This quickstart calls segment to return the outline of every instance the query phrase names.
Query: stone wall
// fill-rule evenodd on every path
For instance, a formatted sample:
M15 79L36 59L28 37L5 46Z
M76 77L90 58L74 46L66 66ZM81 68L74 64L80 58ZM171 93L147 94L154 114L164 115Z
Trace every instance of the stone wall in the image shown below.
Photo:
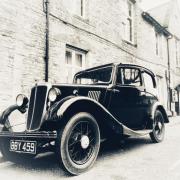
M45 19L43 9L43 5L42 0L32 0L28 1L22 0L15 0L11 1L5 0L1 0L0 5L0 44L0 61L1 65L0 72L0 110L1 110L13 103L15 103L15 98L18 93L24 93L29 94L30 90L29 88L35 83L35 80L43 80L44 76L44 53Z
M124 34L123 23L125 15L125 0L90 0L92 1L85 0L85 15L83 18L73 14L69 10L67 6L69 0L50 0L50 48L49 71L49 81L53 83L61 83L65 81L67 75L65 65L65 50L67 44L76 47L83 49L87 51L86 60L86 67L112 62L133 63L145 66L149 68L162 78L163 88L167 86L166 78L167 64L167 49L166 38L162 38L163 44L161 56L156 56L155 51L155 35L153 27L143 20L141 16L142 11L138 7L138 2L135 3L134 43L132 44L124 40ZM0 60L1 64L0 75L0 111L14 102L17 93L24 93L29 95L30 89L36 81L44 81L45 67L44 59L45 39L45 17L43 0L14 0L11 2L7 0L1 0L0 15ZM167 97L167 93L165 89L162 97L166 105Z

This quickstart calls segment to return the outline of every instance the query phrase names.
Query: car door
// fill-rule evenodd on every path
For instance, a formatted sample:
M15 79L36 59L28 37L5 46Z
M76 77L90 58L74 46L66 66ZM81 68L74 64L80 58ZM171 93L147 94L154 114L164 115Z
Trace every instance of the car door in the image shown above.
M145 105L146 109L146 112L149 112L152 106L158 99L157 97L158 93L156 86L157 86L156 84L155 77L151 74L145 71L142 74L145 87L146 96L145 101L146 107Z
M111 94L111 100L109 108L113 115L121 122L128 127L134 129L143 129L145 126L144 116L145 111L144 104L145 92L144 87L142 81L141 70L137 68L131 67L123 67L119 66L117 69L116 82L114 86L113 87Z

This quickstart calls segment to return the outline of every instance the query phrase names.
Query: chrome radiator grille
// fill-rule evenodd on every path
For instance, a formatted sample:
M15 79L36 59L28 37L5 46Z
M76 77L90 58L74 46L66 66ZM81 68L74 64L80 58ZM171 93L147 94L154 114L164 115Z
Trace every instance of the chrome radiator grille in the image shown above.
M27 130L36 130L40 127L43 114L46 103L47 93L47 86L36 86L31 90L31 94L30 99L28 112L27 123Z

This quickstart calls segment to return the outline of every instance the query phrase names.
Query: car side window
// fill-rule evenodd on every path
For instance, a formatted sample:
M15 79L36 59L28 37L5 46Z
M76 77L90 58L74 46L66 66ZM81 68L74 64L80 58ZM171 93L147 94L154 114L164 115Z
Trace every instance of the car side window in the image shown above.
M116 84L118 85L122 85L122 79L121 72L122 68L118 68L117 77Z
M156 89L155 84L153 80L153 77L149 74L145 72L143 73L144 83L145 87L147 92L154 93Z
M127 85L136 86L141 86L142 84L141 78L141 74L139 69L131 68L122 68L122 67L118 69L117 84Z

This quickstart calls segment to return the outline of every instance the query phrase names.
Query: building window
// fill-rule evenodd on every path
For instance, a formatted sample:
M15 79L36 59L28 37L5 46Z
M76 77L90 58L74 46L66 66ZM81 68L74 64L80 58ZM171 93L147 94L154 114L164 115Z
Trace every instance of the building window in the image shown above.
M84 5L85 1L84 3L85 0L72 0L75 1L74 8L74 14L75 14L81 17L84 17L84 13L85 15L84 10Z
M85 0L63 0L63 5L64 3L65 9L66 7L68 11L73 14L77 15L81 17L84 17L85 15Z
M157 81L157 85L158 95L159 98L161 103L165 106L166 106L166 102L165 104L166 101L166 99L165 92L167 92L163 90L166 89L165 84L163 82L163 77L157 75L156 77Z
M176 40L175 43L176 57L176 66L179 67L180 67L180 41Z
M156 55L160 54L159 53L159 44L158 37L158 33L155 33L156 43Z
M70 48L68 47L66 48L65 57L65 62L67 73L66 78L66 82L68 83L72 83L73 79L74 76L76 72L83 70L85 67L85 60L86 52L82 50L82 51L78 49L74 48Z
M124 5L125 11L124 10L125 17L124 22L122 22L123 29L124 33L125 40L130 41L128 42L133 42L134 40L134 4L133 2L129 0L125 0L125 7Z
M161 56L162 54L162 35L156 32L155 33L156 48L156 54L157 56Z

